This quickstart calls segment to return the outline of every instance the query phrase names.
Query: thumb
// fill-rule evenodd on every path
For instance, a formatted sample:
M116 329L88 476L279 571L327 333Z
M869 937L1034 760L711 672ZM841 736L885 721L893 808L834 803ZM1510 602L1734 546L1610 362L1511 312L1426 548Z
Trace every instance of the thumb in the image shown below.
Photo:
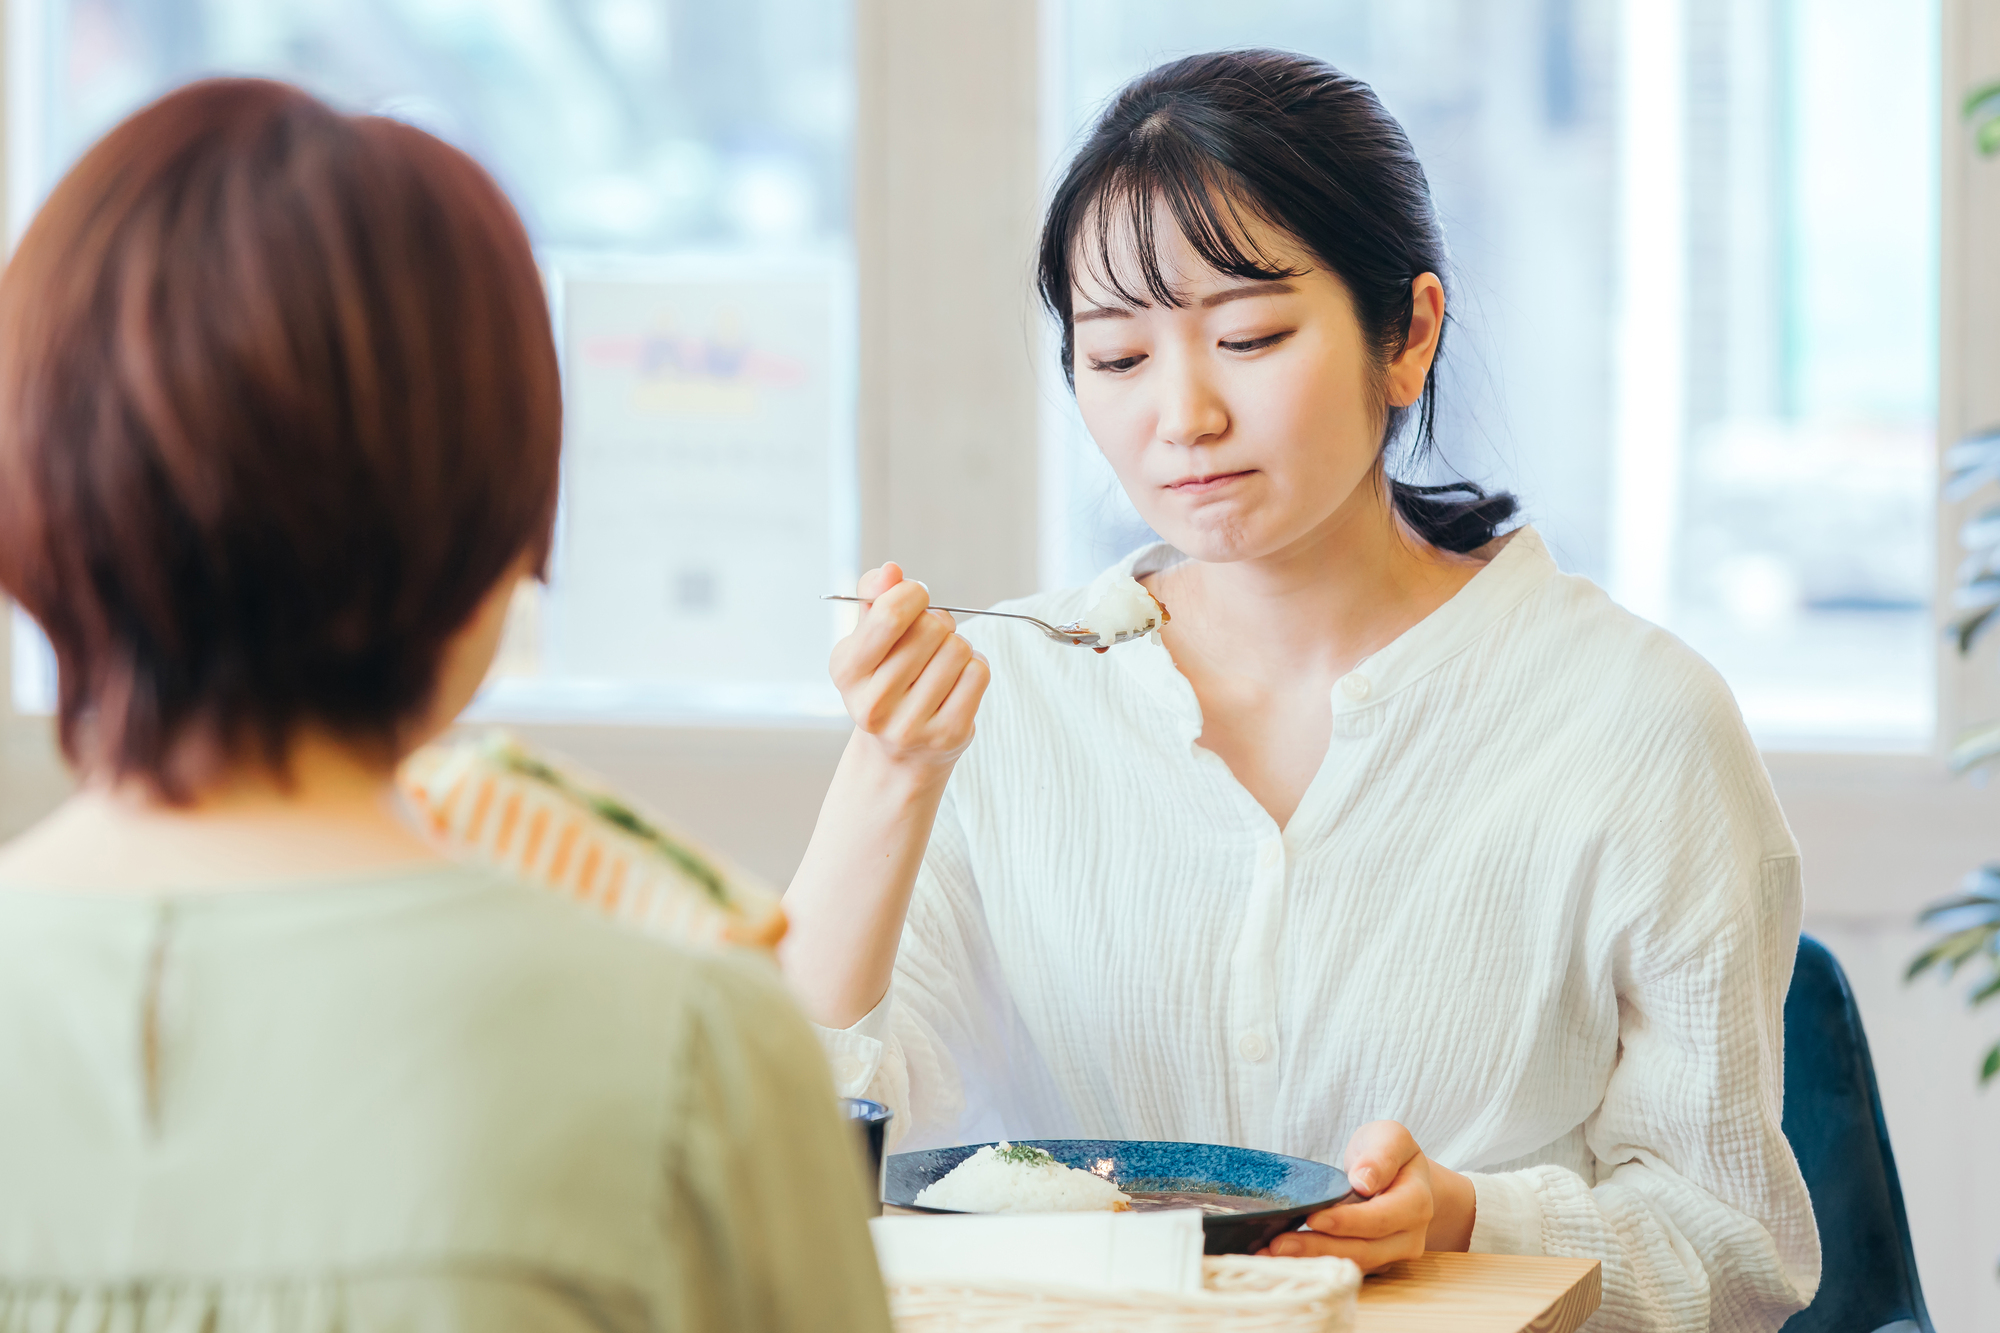
M1384 1120L1370 1123L1357 1129L1350 1139L1344 1155L1344 1168L1350 1183L1356 1191L1366 1196L1371 1196L1387 1188L1418 1153L1418 1146L1406 1128L1397 1122Z
M903 581L904 577L901 567L894 562L887 562L883 566L869 571L860 578L857 594L863 598L874 599Z

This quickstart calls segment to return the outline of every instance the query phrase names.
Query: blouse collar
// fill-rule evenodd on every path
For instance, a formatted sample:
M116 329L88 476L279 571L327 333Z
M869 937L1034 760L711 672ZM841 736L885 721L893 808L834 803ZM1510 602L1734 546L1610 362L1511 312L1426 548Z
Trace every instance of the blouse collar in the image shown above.
M1459 655L1559 571L1540 536L1530 524L1495 539L1496 550L1484 566L1446 603L1355 667L1331 692L1335 716L1374 707ZM1198 700L1156 635L1111 654L1190 726L1190 739L1200 734L1202 723ZM1188 557L1163 541L1133 551L1091 582L1092 600L1103 583L1122 576L1139 577L1172 567Z

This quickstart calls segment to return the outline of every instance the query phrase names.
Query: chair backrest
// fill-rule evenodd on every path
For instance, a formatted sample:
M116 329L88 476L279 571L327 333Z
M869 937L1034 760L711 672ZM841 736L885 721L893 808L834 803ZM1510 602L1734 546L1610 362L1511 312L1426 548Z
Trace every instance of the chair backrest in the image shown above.
M1783 1333L1931 1332L1914 1258L1904 1204L1862 1023L1844 972L1829 951L1810 936L1801 936L1785 1010L1784 1129L1811 1195L1820 1236L1823 1261L1821 1284L1813 1304L1787 1322Z

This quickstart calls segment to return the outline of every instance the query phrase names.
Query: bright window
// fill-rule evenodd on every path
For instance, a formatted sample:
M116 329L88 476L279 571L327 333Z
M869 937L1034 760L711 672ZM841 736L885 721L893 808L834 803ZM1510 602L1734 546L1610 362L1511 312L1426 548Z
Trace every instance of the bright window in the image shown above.
M1119 84L1165 58L1205 49L1265 45L1310 52L1371 82L1408 130L1429 173L1457 268L1439 440L1448 463L1474 479L1515 489L1562 563L1688 640L1727 676L1758 739L1769 748L1928 749L1934 725L1933 543L1938 221L1937 0L1487 0L1337 0L1333 3L1063 0L1047 51L1055 160ZM1054 469L1045 562L1051 582L1085 579L1146 534L1070 410L1052 409L1045 455Z
M554 575L549 589L523 591L496 680L478 706L490 715L626 717L837 715L824 664L837 619L814 595L853 580L853 286L849 216L854 99L850 5L812 0L129 0L26 0L10 5L8 154L13 235L76 155L120 118L172 86L213 73L259 74L295 81L347 108L403 117L466 148L495 174L525 216L548 275L566 373L567 462ZM17 621L15 699L23 709L46 709L54 693L45 647Z

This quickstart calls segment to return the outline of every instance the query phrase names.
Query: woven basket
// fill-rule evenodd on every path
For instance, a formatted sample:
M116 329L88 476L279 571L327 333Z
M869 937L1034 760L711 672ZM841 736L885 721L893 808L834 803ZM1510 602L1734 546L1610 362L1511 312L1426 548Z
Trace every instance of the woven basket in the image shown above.
M1344 1259L1223 1256L1203 1259L1204 1291L1191 1295L1090 1292L1025 1283L925 1283L890 1285L889 1297L897 1333L1159 1333L1350 1333L1355 1324L1355 1302L1361 1279L1359 1269Z

